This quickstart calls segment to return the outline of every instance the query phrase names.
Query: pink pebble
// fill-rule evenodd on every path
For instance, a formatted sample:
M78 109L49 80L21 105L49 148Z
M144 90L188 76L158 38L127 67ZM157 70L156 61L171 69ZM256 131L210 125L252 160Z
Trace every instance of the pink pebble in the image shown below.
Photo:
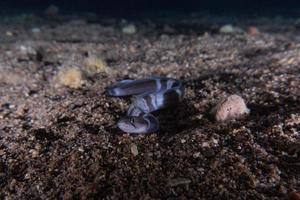
M233 119L237 119L245 115L249 114L250 110L247 107L242 97L241 97L237 95L230 95L230 96L219 102L212 110L212 114L214 114L216 121L220 122Z

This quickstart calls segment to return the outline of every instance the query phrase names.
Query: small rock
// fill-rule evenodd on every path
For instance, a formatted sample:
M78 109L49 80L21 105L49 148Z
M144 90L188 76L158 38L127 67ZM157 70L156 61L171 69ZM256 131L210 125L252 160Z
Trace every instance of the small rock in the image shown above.
M213 138L212 140L213 144L217 145L219 141L219 140Z
M40 31L40 29L38 28L32 28L31 31L33 33L39 33Z
M15 187L17 183L17 180L16 179L12 179L10 183L8 185L9 189L13 190Z
M81 147L79 147L78 150L80 152L84 152L84 149Z
M230 24L225 24L227 25L223 25L219 30L220 33L231 33L235 32L235 28Z
M287 193L287 188L285 186L281 185L280 184L278 191L282 194L286 195Z
M6 31L5 35L6 33L6 36L12 37L10 36L13 36L13 33L10 31Z
M34 158L38 157L39 154L37 150L33 149L32 148L29 152L31 153L32 158Z
M290 196L292 200L300 200L300 194L298 192L294 191L290 193Z
M2 156L6 154L6 152L2 149L0 149L0 156Z
M15 108L16 106L12 104L9 104L8 108L11 109Z
M209 147L209 143L207 142L203 142L202 145L202 147Z
M247 114L249 114L250 110L247 107L244 101L241 96L235 95L231 95L225 99L221 101L213 108L211 112L215 117L216 121L220 122L233 119L237 119Z
M249 28L248 26L247 33L252 36L256 36L260 35L260 32L257 27L254 26L250 26Z
M193 156L194 158L198 158L200 156L200 152L196 152L198 153L194 153Z
M137 156L139 152L138 153L137 145L133 143L133 145L132 143L130 147L131 153L135 156Z
M136 32L136 28L134 24L130 24L128 25L127 25L122 28L122 32L125 34L135 34Z
M36 51L33 47L29 46L21 45L17 48L19 48L21 54L24 55L31 56L35 56L37 52Z
M30 179L31 177L30 173L26 173L24 177L24 179Z
M38 151L41 151L42 147L42 145L38 143L35 145L35 149Z

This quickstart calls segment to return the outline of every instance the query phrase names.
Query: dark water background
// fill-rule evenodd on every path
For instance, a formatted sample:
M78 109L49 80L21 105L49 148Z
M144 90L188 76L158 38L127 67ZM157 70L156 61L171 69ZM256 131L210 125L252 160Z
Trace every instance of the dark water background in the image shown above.
M52 4L60 8L62 13L91 12L102 15L117 17L131 17L155 15L161 13L167 13L173 15L177 13L208 12L211 14L225 14L252 15L275 16L279 15L284 16L300 17L300 0L222 0L154 0L51 0L0 0L0 14L5 15L34 11L39 11L43 10L48 6Z

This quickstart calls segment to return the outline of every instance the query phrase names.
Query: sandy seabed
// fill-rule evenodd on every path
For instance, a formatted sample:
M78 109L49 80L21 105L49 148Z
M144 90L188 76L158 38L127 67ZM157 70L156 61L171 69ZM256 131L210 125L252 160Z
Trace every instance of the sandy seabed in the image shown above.
M128 31L121 30L130 23L123 20L100 18L91 14L82 16L54 16L50 19L37 15L24 15L0 18L0 198L9 199L227 199L300 199L300 94L300 26L295 19L278 18L262 18L201 16L179 17L175 19L145 19L134 22L136 30ZM177 78L183 82L186 92L184 100L178 107L157 112L161 127L157 133L143 135L131 135L122 133L114 124L125 114L131 99L112 98L105 96L105 88L122 79L135 79L148 77L153 75ZM223 123L215 122L209 112L221 98L231 94L239 94L244 98L251 113L244 118ZM61 84L60 71L66 69L78 69L82 75L73 77L80 79L78 85ZM224 22L235 24L233 32L227 34L218 32ZM86 58L95 57L95 69L86 65ZM260 32L247 31L251 25L256 27ZM100 66L100 59L105 66Z

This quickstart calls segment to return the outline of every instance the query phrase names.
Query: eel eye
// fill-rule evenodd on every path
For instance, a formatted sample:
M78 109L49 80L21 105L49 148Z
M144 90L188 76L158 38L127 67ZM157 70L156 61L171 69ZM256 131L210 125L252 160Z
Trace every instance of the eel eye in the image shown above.
M134 121L135 122L134 118L132 118L134 117L130 118L130 121L131 125L135 127Z

